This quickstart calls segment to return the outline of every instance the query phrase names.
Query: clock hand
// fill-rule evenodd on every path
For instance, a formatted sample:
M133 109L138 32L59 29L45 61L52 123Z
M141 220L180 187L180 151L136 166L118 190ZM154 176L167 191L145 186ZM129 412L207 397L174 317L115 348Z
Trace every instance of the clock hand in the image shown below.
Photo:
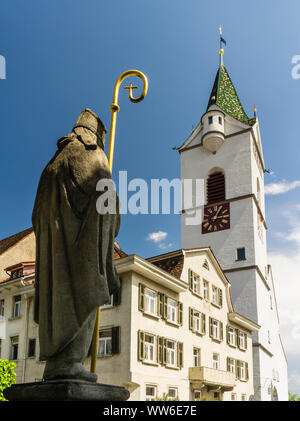
M217 211L216 215L212 218L214 220L218 218L218 215L222 207L221 205Z

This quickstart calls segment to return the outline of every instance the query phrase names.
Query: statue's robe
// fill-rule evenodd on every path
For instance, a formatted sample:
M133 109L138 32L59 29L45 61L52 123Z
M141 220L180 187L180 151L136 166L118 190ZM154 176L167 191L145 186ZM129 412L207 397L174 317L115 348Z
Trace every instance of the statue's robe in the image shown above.
M58 140L58 151L43 171L39 184L32 217L33 226L36 237L36 263L34 320L39 324L40 358L46 360L63 350L76 336L85 323L88 317L97 307L109 301L111 294L119 288L120 282L113 263L114 239L118 233L120 222L120 213L99 215L96 208L96 201L101 193L96 191L96 185L99 179L111 177L106 155L101 147L93 141L85 141L74 133Z

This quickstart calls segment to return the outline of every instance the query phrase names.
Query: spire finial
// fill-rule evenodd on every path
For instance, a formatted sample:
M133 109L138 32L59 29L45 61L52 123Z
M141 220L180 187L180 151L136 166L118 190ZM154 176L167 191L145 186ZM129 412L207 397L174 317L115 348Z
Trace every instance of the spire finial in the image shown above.
M220 48L219 52L220 58L220 66L224 65L223 64L223 57L224 51L222 47L222 44L226 45L226 41L225 40L222 36L222 28L221 24L219 28L220 38Z
M257 108L255 103L253 113L254 113L254 117L257 117Z

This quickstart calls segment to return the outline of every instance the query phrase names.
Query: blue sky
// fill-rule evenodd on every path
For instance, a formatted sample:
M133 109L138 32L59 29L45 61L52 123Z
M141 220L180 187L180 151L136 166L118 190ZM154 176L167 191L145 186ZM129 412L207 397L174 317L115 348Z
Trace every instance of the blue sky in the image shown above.
M181 145L190 133L192 125L196 126L205 110L218 66L219 24L223 25L223 35L227 42L224 61L246 111L251 117L253 104L257 104L266 167L272 169L272 175L266 175L265 183L279 185L284 179L286 187L281 194L267 195L268 247L275 265L283 258L294 257L293 262L300 262L299 187L291 188L291 183L299 180L299 137L300 81L291 77L292 57L300 53L299 1L292 0L288 2L271 0L244 2L236 0L205 2L197 0L139 0L106 2L97 0L64 0L41 1L3 0L0 7L0 54L6 58L7 78L0 81L1 164L0 169L1 209L0 239L31 226L32 208L40 173L55 151L57 139L70 131L81 110L88 106L97 113L108 129L114 82L119 74L130 68L138 68L149 77L149 89L146 99L138 104L131 104L124 92L120 92L116 145L114 160L114 177L121 170L128 170L128 178L180 178L179 154L171 147ZM164 244L171 249L180 248L180 216L127 216L123 217L118 239L125 251L146 257L160 253L162 244L147 240L149 233L161 231L167 233ZM286 322L298 326L300 319L299 312L292 315L284 312L290 304L287 297L281 304ZM286 337L292 361L296 351L300 352L299 338ZM300 394L300 371L294 363L290 371L294 377L292 388ZM284 287L283 280L287 274L280 273L278 282L280 292Z

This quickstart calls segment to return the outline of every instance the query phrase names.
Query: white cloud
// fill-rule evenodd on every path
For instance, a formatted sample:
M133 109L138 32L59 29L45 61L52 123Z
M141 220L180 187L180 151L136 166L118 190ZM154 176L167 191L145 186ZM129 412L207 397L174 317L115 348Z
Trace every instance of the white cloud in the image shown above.
M300 187L300 180L292 181L294 182L289 182L285 180L282 180L281 182L268 184L265 187L265 194L268 195L276 195L285 193L298 187Z
M269 253L269 262L272 266L277 301L280 320L280 330L289 365L289 387L291 391L300 395L300 368L298 363L298 359L300 354L300 285L300 223L299 212L285 212L284 215L290 228L286 233L279 233L284 242L282 244L282 250ZM296 205L294 209L300 211L300 206Z
M159 243L167 238L167 233L162 231L158 231L158 232L149 233L147 239L148 240L153 241L155 243Z
M163 250L170 249L175 244L171 243L167 243L163 240L166 240L168 234L166 232L162 231L158 231L158 232L149 233L147 237L147 240L153 241L159 248L159 249Z

